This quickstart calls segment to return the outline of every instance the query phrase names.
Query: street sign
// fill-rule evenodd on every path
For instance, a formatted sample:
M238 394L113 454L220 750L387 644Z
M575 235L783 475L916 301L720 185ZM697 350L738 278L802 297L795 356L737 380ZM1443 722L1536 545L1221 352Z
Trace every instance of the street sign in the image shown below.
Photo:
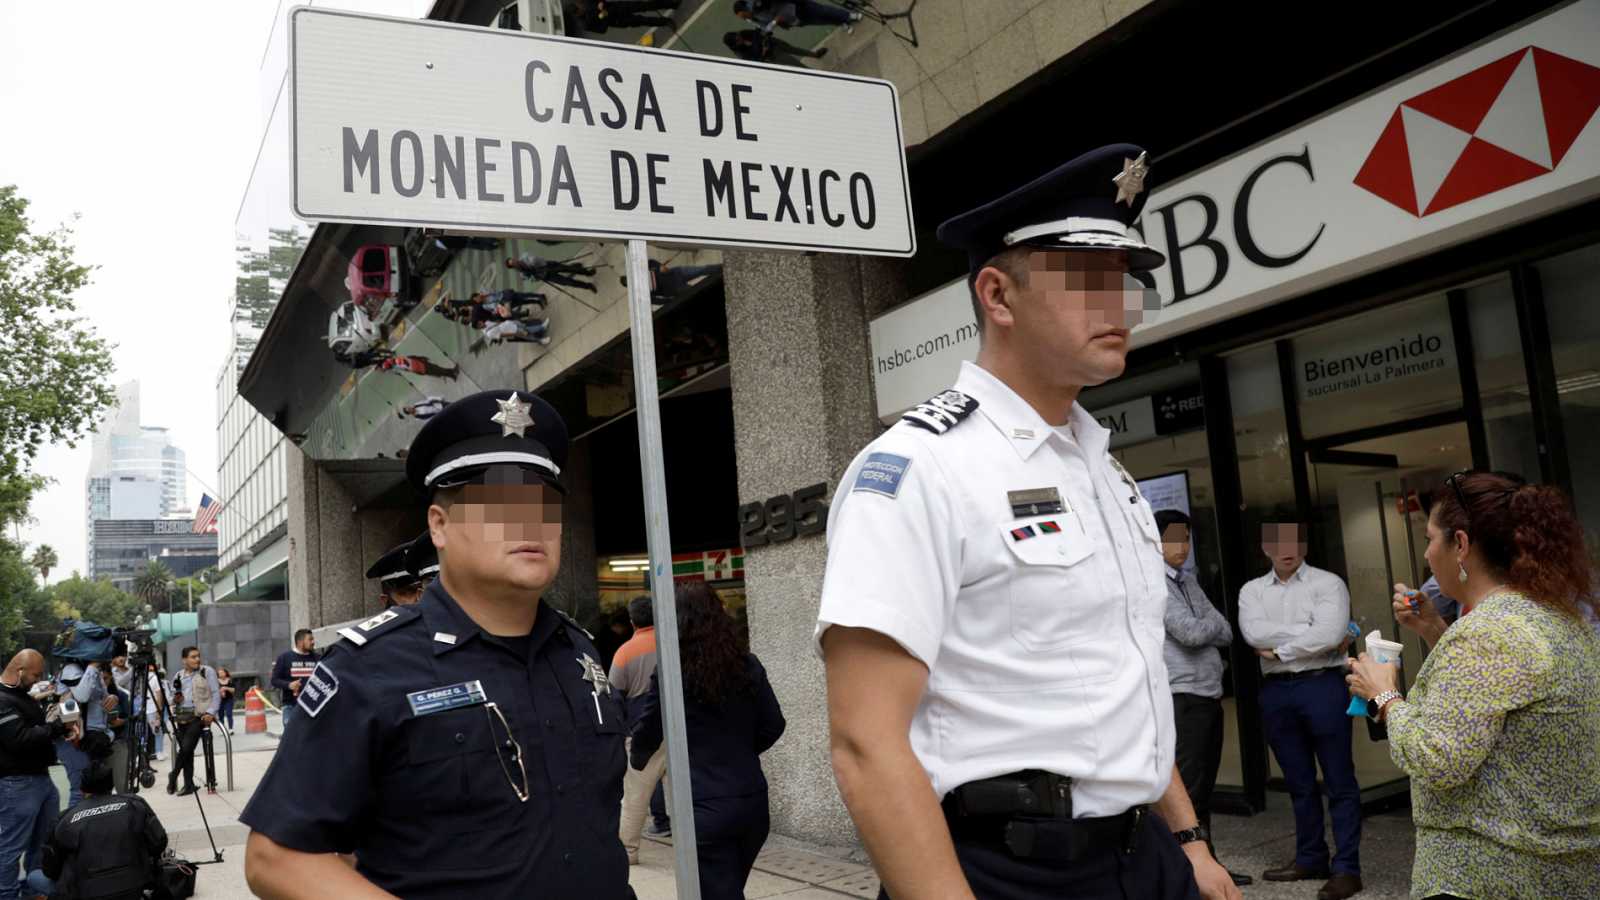
M842 74L512 31L299 6L290 13L291 144L294 212L306 219L604 239L643 239L690 244L910 256L915 244L897 94L890 82Z

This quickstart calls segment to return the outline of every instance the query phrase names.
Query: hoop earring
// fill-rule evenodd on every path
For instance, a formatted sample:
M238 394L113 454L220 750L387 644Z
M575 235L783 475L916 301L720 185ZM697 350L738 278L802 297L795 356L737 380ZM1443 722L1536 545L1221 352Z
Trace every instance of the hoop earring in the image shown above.
M1468 572L1462 563L1458 568L1458 579L1461 584L1466 584L1469 578Z

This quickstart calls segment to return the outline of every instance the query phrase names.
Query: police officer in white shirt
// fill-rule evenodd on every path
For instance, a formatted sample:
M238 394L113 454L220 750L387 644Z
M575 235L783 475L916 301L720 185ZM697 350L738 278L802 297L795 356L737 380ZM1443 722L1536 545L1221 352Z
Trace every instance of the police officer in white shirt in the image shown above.
M1350 614L1349 589L1337 575L1305 563L1307 536L1302 523L1267 523L1262 526L1262 548L1274 570L1243 585L1239 600L1239 627L1246 642L1258 652L1264 677L1260 698L1265 736L1285 776L1296 821L1296 853L1293 861L1264 873L1265 881L1327 880L1318 893L1318 900L1342 900L1362 890L1359 859L1361 828L1360 789L1354 772L1344 650ZM1330 867L1317 769L1321 766L1336 847Z
M1174 765L1173 707L1163 660L1165 568L1151 510L1108 450L1109 433L1076 403L1079 392L1122 373L1131 327L1153 302L1147 272L1165 260L1128 228L1144 205L1145 154L1137 146L1115 145L1093 151L991 203L942 224L939 239L967 250L982 345L976 364L965 364L954 387L916 408L859 454L842 479L829 519L829 554L816 637L827 668L833 764L841 792L893 900L928 898L1233 898L1241 895L1212 857Z

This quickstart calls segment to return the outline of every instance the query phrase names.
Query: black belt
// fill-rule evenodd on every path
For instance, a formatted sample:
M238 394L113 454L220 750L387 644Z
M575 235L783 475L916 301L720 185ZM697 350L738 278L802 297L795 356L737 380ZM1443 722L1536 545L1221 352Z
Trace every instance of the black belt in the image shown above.
M1130 854L1136 851L1149 808L1142 804L1114 816L1073 818L1071 809L1070 778L1042 772L1024 772L962 785L945 797L941 805L953 839L1004 846L1016 857L1076 861L1092 854L1108 852Z
M1272 681L1290 681L1319 676L1334 671L1344 671L1342 666L1326 667L1301 671L1272 673L1264 675L1265 680Z

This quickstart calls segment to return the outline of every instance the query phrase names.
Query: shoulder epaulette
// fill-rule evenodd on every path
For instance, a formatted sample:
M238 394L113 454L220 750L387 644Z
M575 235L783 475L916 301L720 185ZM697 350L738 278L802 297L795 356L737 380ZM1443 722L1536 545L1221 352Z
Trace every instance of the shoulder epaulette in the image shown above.
M977 400L957 390L948 390L914 407L902 415L901 420L911 425L937 435L945 433L970 416L980 406Z
M349 644L359 647L378 637L391 632L407 622L414 620L420 615L414 606L394 606L357 625L339 629L338 634Z
M593 643L594 636L580 625L574 617L562 610L551 607L568 625L581 633Z

